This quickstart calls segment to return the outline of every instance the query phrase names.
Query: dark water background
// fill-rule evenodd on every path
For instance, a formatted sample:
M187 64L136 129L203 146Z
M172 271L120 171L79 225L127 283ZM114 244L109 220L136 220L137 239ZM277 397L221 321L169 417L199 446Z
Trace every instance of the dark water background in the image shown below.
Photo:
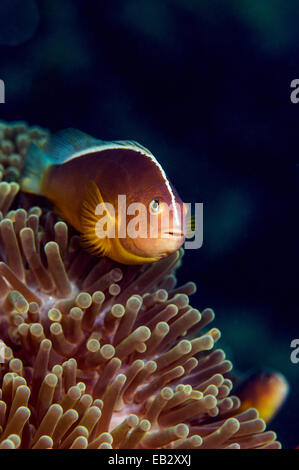
M297 413L299 366L290 362L290 341L299 337L297 298L298 282L294 273L298 258L297 206L296 167L298 160L299 105L290 102L290 82L299 76L299 5L291 0L55 0L0 0L0 77L6 83L6 105L0 105L0 120L23 120L54 130L73 126L104 139L134 139L149 147L160 161L185 201L204 203L204 245L199 251L187 250L179 276L180 281L194 280L199 288L191 303L199 308L214 307L216 314L215 325L222 330L222 345L238 371L245 373L259 369L279 370L284 373L291 385L289 400L271 425L286 448L299 444Z

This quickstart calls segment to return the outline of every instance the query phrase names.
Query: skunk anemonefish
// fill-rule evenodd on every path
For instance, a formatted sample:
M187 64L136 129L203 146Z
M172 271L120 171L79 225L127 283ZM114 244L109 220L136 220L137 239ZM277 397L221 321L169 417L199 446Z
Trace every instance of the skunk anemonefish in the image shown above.
M119 141L107 142L96 139L78 130L68 129L53 136L44 150L33 144L29 147L24 163L24 175L21 182L21 187L23 191L44 196L53 202L57 213L81 233L83 241L87 248L94 253L104 255L118 262L126 264L140 264L154 262L176 251L184 242L186 207L169 181L163 169L150 151L134 141ZM151 234L149 222L142 236L131 236L126 231L136 213L132 212L124 214L118 208L119 195L126 198L126 206L140 202L145 209L147 220L155 220L158 227L154 238ZM99 205L104 208L101 214L106 216L114 229L114 237L99 235L98 224L100 219L98 209ZM167 225L164 224L166 209L168 214ZM126 234L119 237L119 233Z
M259 417L261 418L267 423L272 420L284 402L288 394L289 386L285 378L282 374L273 372L261 372L253 374L249 377L236 388L235 393L241 400L241 405L237 413L245 411L250 408L256 408L259 412Z

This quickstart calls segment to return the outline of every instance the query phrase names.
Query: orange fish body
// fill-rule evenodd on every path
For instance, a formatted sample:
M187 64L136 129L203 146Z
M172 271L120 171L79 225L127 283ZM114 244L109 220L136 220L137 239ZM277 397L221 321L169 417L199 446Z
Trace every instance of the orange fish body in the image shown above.
M113 184L109 183L110 179L109 176L111 172L115 171L115 164L107 154L104 150L100 155L96 153L68 161L60 165L54 165L50 167L43 178L42 187L42 194L52 201L60 213L77 231L82 232L81 209L82 201L84 200L88 186L91 180L101 188L101 192L104 200L114 201L114 193L118 194L121 189L119 183L123 182L124 174L124 170L118 169L119 179L114 178ZM99 157L101 161L99 166Z
M237 389L235 393L241 400L240 412L245 411L250 408L256 408L259 412L259 416L267 423L272 420L284 402L288 393L289 387L287 382L283 375L278 373L262 372L253 375L243 382Z
M53 138L45 152L32 144L25 158L25 173L21 184L24 191L43 195L53 202L58 213L77 230L82 234L82 238L88 248L99 254L103 254L119 262L129 264L141 264L155 261L177 250L184 242L184 223L185 207L175 190L168 180L161 166L149 151L135 142L126 141L106 142L95 139L75 130L69 130ZM126 229L134 217L133 211L125 217L118 207L119 196L125 197L127 207L138 203L144 209L142 222L146 216L146 232L139 236L123 235L124 223ZM101 207L116 235L112 237L102 236L98 230L100 218L97 211ZM151 228L148 220L154 220L157 226L156 236L151 236ZM166 212L169 216L167 226L163 223ZM118 236L121 227L123 236Z

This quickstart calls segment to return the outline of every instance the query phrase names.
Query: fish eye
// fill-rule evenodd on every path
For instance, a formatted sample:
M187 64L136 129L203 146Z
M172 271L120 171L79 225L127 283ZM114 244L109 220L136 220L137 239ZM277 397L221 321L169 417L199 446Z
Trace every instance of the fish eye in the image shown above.
M150 202L149 206L149 210L151 214L157 214L159 213L161 209L160 200L158 199L154 199Z

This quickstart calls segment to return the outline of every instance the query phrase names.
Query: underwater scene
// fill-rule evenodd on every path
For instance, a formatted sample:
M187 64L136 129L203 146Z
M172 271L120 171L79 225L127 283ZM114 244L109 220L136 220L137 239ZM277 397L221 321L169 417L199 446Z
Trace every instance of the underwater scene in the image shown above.
M0 0L0 449L163 449L167 450L236 449L299 449L298 404L299 353L297 216L298 184L299 73L298 69L299 37L296 2L289 0L59 0Z

